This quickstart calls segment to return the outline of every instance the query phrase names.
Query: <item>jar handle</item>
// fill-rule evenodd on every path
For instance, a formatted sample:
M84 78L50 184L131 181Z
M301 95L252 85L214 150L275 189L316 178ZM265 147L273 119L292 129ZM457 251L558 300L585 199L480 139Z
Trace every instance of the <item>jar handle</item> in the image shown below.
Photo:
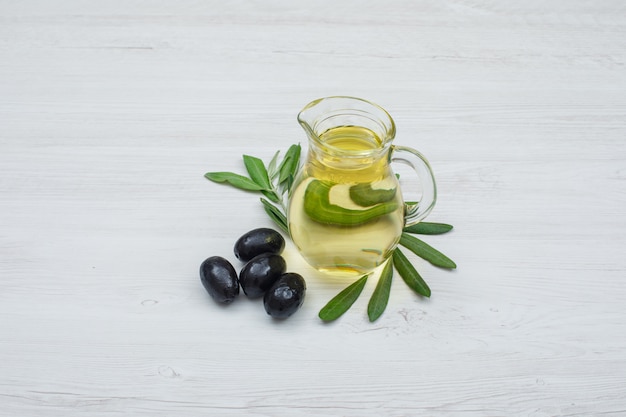
M402 146L392 146L391 151L391 162L401 162L411 167L418 175L422 188L422 194L420 200L414 203L405 203L405 227L413 225L425 218L432 210L436 202L436 184L432 170L426 158L419 152L411 148Z

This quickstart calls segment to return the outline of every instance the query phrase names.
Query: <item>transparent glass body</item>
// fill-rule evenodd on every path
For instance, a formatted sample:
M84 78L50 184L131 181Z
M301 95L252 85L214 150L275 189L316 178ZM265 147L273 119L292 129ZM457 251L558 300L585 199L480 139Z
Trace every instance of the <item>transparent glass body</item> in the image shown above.
M404 227L418 222L430 212L436 200L436 190L432 172L425 158L414 149L392 146L395 130L394 122L384 109L364 100L348 97L329 97L312 102L303 109L298 118L309 139L309 149L303 164L293 183L288 210L288 221L292 239L307 262L319 271L334 275L356 276L371 272L388 259L399 240ZM422 198L415 204L408 205L403 202L399 183L391 167L391 160L407 163L418 173L422 187Z

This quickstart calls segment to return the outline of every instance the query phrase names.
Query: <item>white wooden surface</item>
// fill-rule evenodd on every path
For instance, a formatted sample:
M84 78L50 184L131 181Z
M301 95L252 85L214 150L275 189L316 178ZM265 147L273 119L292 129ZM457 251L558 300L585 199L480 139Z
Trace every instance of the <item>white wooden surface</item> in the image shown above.
M0 10L0 416L459 416L626 416L626 4L622 1L325 1L21 1L4 0ZM306 275L309 289L304 308L284 323L272 322L258 302L241 298L227 309L214 304L200 285L197 266L209 255L222 255L235 262L231 247L238 236L255 227L271 225L254 196L207 182L202 175L208 170L244 170L239 158L243 152L269 159L275 150L306 140L294 116L311 99L334 94L354 95L375 101L391 111L399 128L397 143L416 147L429 157L439 183L439 202L429 220L455 224L454 233L425 239L459 263L457 272L442 271L413 258L434 292L430 300L418 299L396 278L387 312L373 325L366 320L366 295L339 321L325 326L316 313L344 284L314 275L290 244L284 252L290 269Z

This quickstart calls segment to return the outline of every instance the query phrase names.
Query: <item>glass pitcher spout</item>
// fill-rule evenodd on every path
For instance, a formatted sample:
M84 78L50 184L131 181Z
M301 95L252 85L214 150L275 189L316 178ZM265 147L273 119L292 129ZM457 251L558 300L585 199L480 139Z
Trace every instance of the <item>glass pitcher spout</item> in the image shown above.
M346 157L354 156L358 157L368 153L383 153L388 150L395 136L396 128L392 118L384 109L374 104L362 99L344 96L334 96L318 99L306 105L298 115L298 120L312 144L320 147L329 153L340 154ZM337 139L328 141L324 136L327 132L340 126L347 128L359 128L360 137L369 140L370 144L364 143L359 147L355 144L348 148L345 147L343 142L337 143ZM352 136L357 134L353 132ZM363 135L367 131L367 135Z

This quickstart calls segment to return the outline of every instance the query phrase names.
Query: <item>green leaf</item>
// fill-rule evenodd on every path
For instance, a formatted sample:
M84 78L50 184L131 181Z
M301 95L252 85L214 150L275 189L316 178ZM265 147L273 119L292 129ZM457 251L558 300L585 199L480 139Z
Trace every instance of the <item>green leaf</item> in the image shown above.
M228 183L233 186L240 189L251 191L257 191L264 190L265 188L246 177L241 175L230 172L209 172L205 174L206 178L212 181L220 183Z
M417 234L430 235L437 235L446 233L452 230L453 226L448 224L440 223L420 222L420 223L404 228L404 232Z
M289 175L285 184L288 195L291 191L291 189L295 179L294 175Z
M250 177L253 181L267 190L271 190L271 185L269 179L265 166L261 159L251 156L247 155L243 155L244 163Z
M275 192L262 190L261 193L270 200L275 203L279 203L280 201L280 199Z
M270 178L270 181L274 179L278 174L277 165L278 157L281 151L277 151L274 155L269 164L267 169L269 178Z
M377 320L382 314L386 308L389 298L393 274L393 260L389 258L382 272L375 289L370 299L368 306L368 315L370 322Z
M426 297L430 297L431 291L429 287L399 248L396 248L393 253L392 257L394 266L408 286L419 294Z
M402 233L400 244L406 247L420 257L426 260L436 266L448 269L454 269L458 266L453 261L445 255L426 243L419 239L406 233Z
M301 148L299 144L290 147L286 153L284 158L279 168L279 183L283 183L288 180L289 176L295 176L299 166L299 162L301 150Z
M265 199L261 198L262 203L265 211L269 216L285 233L289 234L288 226L288 222L286 216L275 206Z
M279 178L277 183L281 184L285 181L288 176L289 165L289 161L293 158L288 155L285 155L278 169Z
M343 290L323 307L318 314L321 319L326 322L335 320L345 313L354 303L358 298L362 291L367 281L368 275L364 275L356 281Z
M268 173L261 159L247 155L243 155L244 163L251 179L256 183L265 188L261 192L270 200L274 202L279 202L280 200L279 196L273 191L271 191L272 187L269 178Z

